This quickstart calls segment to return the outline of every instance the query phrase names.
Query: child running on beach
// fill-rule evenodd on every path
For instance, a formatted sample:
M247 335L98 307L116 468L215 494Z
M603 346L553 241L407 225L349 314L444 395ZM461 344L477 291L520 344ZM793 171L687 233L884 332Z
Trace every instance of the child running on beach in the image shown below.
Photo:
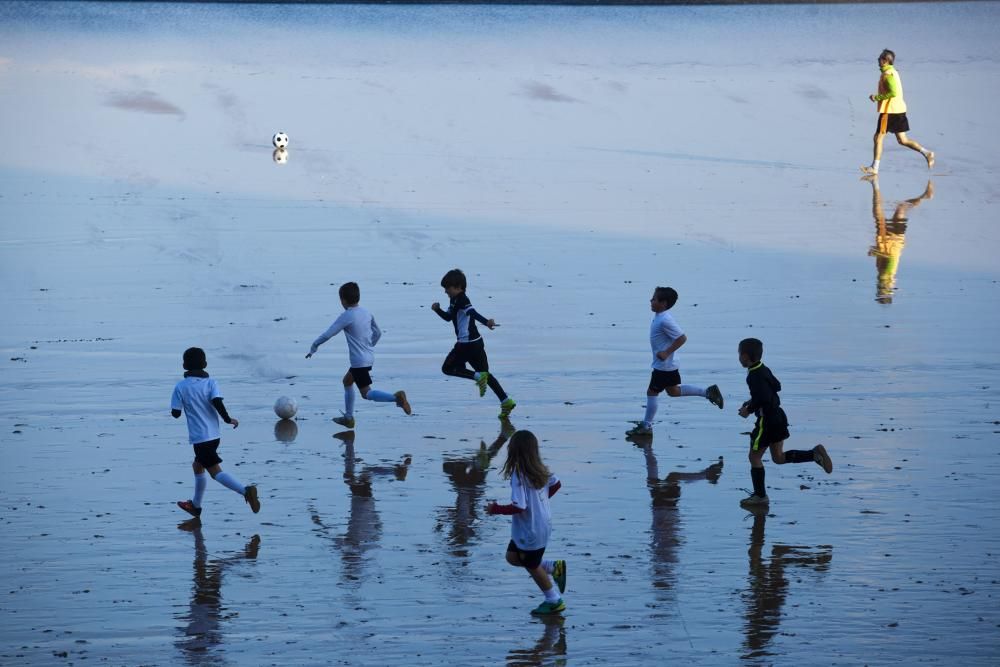
M343 379L345 407L342 416L333 418L334 422L347 428L355 428L354 408L355 400L354 387L355 383L363 398L377 402L393 402L408 415L413 413L404 391L398 391L393 394L371 388L372 382L370 373L374 360L373 348L380 338L382 333L370 312L360 305L360 288L356 282L348 282L340 286L339 295L344 311L312 344L306 359L311 358L318 348L336 334L343 330L348 346L350 367Z
M885 134L889 132L894 134L899 144L923 155L930 170L935 164L935 152L926 149L915 141L907 137L906 132L910 130L906 114L907 106L903 97L903 90L899 75L894 66L895 53L886 48L879 56L878 63L881 72L879 80L877 93L869 96L870 100L878 105L878 122L873 141L873 161L871 166L862 166L861 170L867 175L878 175Z
M650 344L653 355L651 379L648 386L645 417L626 433L628 437L652 436L652 423L658 408L658 394L664 390L669 397L698 396L705 398L722 410L724 397L716 384L704 389L695 385L681 384L681 378L674 354L688 339L669 312L678 299L678 293L671 287L656 287L650 302L650 309L655 313L650 328Z
M193 447L195 456L192 466L195 478L195 491L192 499L176 502L179 507L196 518L201 516L203 495L207 485L206 471L218 482L241 495L250 506L254 514L260 510L257 488L253 485L245 486L230 474L222 471L220 464L222 460L216 451L220 443L219 418L236 428L240 422L228 414L216 381L204 370L207 366L206 354L201 348L193 347L186 350L183 355L184 379L175 385L171 400L171 413L174 418L179 418L183 412L186 416L190 443Z
M778 393L781 389L781 384L768 367L762 363L763 345L759 339L747 338L739 343L738 352L741 365L748 369L747 382L752 397L738 409L738 414L745 419L751 414L756 414L756 422L752 432L749 456L754 493L740 501L741 507L750 508L769 505L769 499L766 492L763 456L765 450L770 449L772 461L777 464L814 462L821 466L828 475L833 469L832 461L822 443L809 450L795 450L783 451L783 443L789 436L787 418L780 404Z
M510 565L525 568L544 595L543 603L531 611L531 615L544 616L561 613L566 607L561 595L566 590L566 560L542 560L551 532L551 516L549 499L561 488L561 483L542 462L536 437L530 431L520 430L514 433L509 442L507 459L502 469L503 476L511 481L511 503L506 505L500 505L494 501L485 507L486 514L512 515L512 537L507 548L506 559Z
M442 372L447 375L474 380L478 386L480 397L484 396L488 386L494 393L500 402L500 419L506 419L516 406L515 400L507 395L494 375L490 374L484 342L476 326L477 321L492 330L499 325L492 319L486 319L475 310L466 294L467 283L465 274L457 268L447 272L440 282L451 301L447 311L441 309L439 302L434 302L430 308L444 320L453 322L457 340L456 344L446 358L442 366ZM473 370L466 368L467 363Z

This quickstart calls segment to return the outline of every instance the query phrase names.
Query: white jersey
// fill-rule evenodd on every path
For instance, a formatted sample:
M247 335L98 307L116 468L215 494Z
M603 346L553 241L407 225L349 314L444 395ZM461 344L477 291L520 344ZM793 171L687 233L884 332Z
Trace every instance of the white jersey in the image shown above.
M382 333L370 312L358 304L347 308L333 323L329 328L312 343L310 353L315 353L319 346L341 331L343 331L348 344L350 368L364 368L373 366L374 360L373 348L380 338Z
M524 510L512 516L512 540L519 549L526 551L541 549L546 547L551 533L551 517L549 495L549 488L559 481L554 475L550 475L549 479L541 489L534 489L527 480L522 480L520 474L515 472L511 477L511 504Z
M176 384L171 399L171 410L180 410L185 414L188 428L190 444L195 444L212 441L220 438L219 415L211 400L221 396L217 383L213 378L207 377L188 376Z
M650 329L650 343L653 356L652 369L666 371L673 371L679 369L673 352L664 360L659 359L656 354L666 349L684 334L668 311L663 311L655 315L652 321Z

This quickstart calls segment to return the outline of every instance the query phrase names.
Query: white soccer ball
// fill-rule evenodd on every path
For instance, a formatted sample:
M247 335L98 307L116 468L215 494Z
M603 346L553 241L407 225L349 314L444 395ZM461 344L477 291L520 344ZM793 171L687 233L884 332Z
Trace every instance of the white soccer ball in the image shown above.
M289 140L288 136L284 132L280 131L273 135L272 140L273 145L277 148L285 148L288 146Z
M273 161L278 164L286 164L288 159L288 151L283 148L276 148L273 152L272 157Z
M295 416L297 409L297 405L294 399L284 396L278 398L274 405L274 411L277 416L282 419L290 419Z

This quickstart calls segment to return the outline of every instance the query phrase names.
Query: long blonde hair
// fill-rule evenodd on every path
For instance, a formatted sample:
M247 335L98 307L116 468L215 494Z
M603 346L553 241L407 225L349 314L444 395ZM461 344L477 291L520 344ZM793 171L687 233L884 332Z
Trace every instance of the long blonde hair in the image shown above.
M542 461L539 451L538 440L534 434L526 430L518 430L513 435L508 444L508 455L502 469L503 478L510 479L512 475L518 474L534 488L539 489L543 488L549 480L550 472Z

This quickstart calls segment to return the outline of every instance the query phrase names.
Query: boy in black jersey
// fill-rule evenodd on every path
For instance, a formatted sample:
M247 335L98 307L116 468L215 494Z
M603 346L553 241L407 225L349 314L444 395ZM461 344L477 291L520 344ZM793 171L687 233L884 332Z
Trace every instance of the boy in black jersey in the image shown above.
M508 396L494 376L489 373L488 361L483 340L476 326L477 321L492 330L498 324L492 319L486 319L475 310L465 292L467 283L464 273L457 268L447 272L440 282L451 301L447 311L441 309L438 302L433 303L431 307L442 319L453 322L457 340L456 344L442 365L442 372L447 375L468 379L472 379L476 382L481 397L485 395L487 386L493 391L502 404L499 418L506 419L517 404L514 399ZM473 367L471 371L465 365Z
M777 464L814 462L821 466L828 474L832 472L833 464L824 446L820 444L810 450L795 450L783 451L783 443L789 436L787 418L780 404L778 393L781 389L781 383L762 362L763 344L759 339L749 338L740 341L738 351L741 365L748 369L747 383L752 397L740 407L738 414L745 419L752 413L756 415L756 422L751 435L751 445L749 455L753 493L739 503L744 507L768 506L769 500L766 493L763 455L765 450L770 449L772 461Z

